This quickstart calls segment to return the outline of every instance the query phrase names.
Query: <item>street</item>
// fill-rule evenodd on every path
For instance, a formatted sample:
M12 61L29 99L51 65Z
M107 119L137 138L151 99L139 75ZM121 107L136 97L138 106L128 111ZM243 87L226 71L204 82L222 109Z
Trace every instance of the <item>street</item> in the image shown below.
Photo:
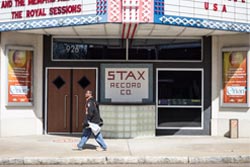
M239 164L235 163L237 164L100 164L94 165L96 164L91 165L87 164L89 165L18 165L18 167L250 167L250 163L245 164L247 163L242 164L238 163ZM16 165L0 165L0 167L16 167Z

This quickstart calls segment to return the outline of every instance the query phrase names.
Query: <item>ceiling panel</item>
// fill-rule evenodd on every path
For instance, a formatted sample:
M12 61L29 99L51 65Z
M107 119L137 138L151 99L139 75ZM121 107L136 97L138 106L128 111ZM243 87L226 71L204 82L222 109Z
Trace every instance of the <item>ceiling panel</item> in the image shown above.
M153 37L161 38L172 37L193 37L191 36L197 37L213 35L237 34L240 32L221 31L219 30L204 29L185 27L171 26L167 25L149 24L139 24L135 33L135 38L138 37ZM17 31L23 33L43 34L55 36L96 36L94 37L100 36L115 37L120 38L122 34L122 30L123 24L114 24L108 23L110 24L103 24L87 25L71 27L50 28L44 29L27 30Z
M32 30L22 30L17 32L24 33L37 34L47 34L46 30L45 32L44 29L34 29Z
M213 31L210 35L223 35L221 34L225 35L228 35L239 34L240 32L224 31L217 30Z
M121 24L105 24L105 26L106 32L108 36L120 36L121 32L121 26L122 28Z
M156 25L153 30L151 34L151 36L166 36L164 37L169 36L177 36L183 31L185 27L170 26L166 25Z
M58 28L53 28L45 29L45 30L48 34L59 35L77 35L74 31L72 27L66 27L60 28L62 27Z
M95 35L93 36L100 35L106 35L105 28L104 29L104 24L98 24L96 25L91 25L81 26L77 26L76 25L75 30L79 36L87 36L92 35L90 36Z
M205 29L191 28L185 28L185 30L179 35L182 36L191 36L189 35L196 36L206 36L213 32L214 30L209 29Z

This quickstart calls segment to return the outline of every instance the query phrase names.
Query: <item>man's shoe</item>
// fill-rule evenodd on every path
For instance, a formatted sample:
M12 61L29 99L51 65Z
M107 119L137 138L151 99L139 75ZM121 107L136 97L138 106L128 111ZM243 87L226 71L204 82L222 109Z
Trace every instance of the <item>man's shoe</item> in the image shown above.
M84 149L77 146L79 145L74 145L73 148L73 150L77 150L80 151Z
M78 148L80 147L76 148L80 151L84 150L82 149L84 148Z
M78 146L78 145L77 143L77 148L79 151L83 150L83 148Z
M100 152L103 151L107 151L107 148L103 149L105 148L98 147L97 146L96 151Z

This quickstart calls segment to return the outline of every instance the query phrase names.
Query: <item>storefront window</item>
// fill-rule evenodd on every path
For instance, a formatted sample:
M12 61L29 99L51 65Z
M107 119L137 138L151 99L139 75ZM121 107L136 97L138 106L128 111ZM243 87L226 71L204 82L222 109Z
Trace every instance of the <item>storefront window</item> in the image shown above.
M180 61L181 60L192 61L196 60L201 61L202 57L201 50L201 39L133 39L135 40L130 40L129 46L129 60L176 60Z
M201 105L201 71L159 71L158 74L158 105Z
M202 51L201 53L202 39L135 39L131 40L119 39L85 39L77 38L73 39L65 38L53 38L53 60L101 60L130 60L134 61L136 60L141 61L152 60L159 61L157 60L172 61L202 61ZM128 48L128 54L126 53ZM125 44L128 42L128 45ZM128 57L125 56L128 55Z
M58 38L54 38L53 41L53 60L75 60L73 59L82 60L125 60L126 58L126 42L125 40L117 39L76 39Z
M201 128L202 124L202 113L203 109L202 100L202 74L202 69L157 69L157 88L158 86L157 93L157 128L168 128L172 129L185 128Z

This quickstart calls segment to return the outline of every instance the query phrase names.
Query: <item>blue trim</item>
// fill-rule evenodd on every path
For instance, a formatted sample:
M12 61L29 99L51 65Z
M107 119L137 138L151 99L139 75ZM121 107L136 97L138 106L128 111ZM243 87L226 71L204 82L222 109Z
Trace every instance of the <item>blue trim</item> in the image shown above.
M94 15L96 14L88 15L75 16L61 17L54 18L42 19L32 20L24 21L4 22L0 23L0 32L7 31L25 30L32 29L49 28L60 27L75 26L93 24L102 23L107 22L107 13L103 14Z
M250 24L245 23L229 22L225 21L221 21L206 19L192 18L188 17L184 17L168 15L156 15L155 13L154 18L154 23L162 24L167 25L183 26L188 27L201 28L219 30L229 31L244 32L250 32Z

